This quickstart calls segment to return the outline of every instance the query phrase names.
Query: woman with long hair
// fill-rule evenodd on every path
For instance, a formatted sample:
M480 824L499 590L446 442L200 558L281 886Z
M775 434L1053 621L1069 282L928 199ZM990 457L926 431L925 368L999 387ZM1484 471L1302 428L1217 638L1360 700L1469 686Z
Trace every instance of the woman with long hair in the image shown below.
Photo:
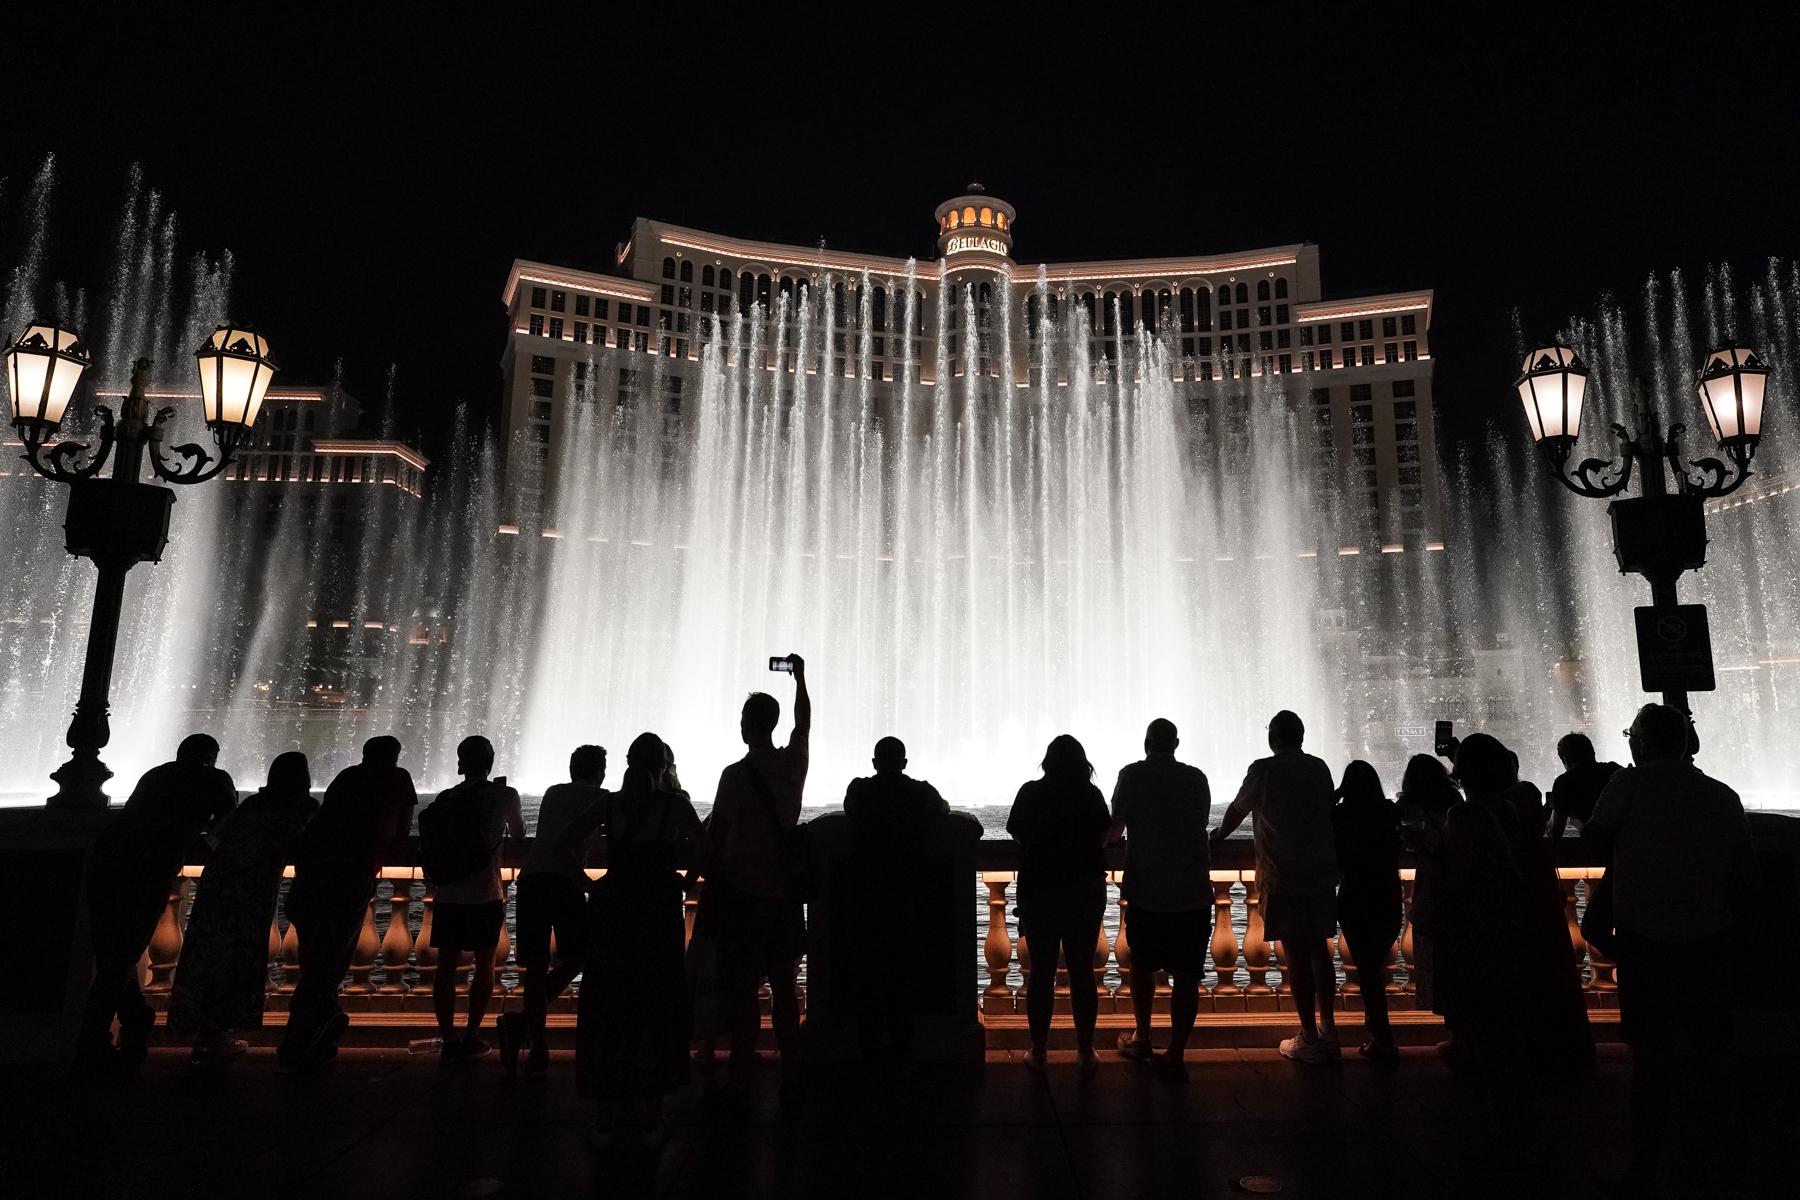
M663 742L653 733L643 733L630 745L622 786L595 805L585 823L600 826L607 850L607 871L592 892L592 926L577 1021L577 1076L581 1093L597 1102L596 1141L609 1142L617 1133L657 1135L662 1127L661 1099L687 1079L688 1029L682 868L696 861L702 829L687 793L662 787L670 760ZM572 826L564 838L579 838L584 832Z
M234 809L215 830L217 845L204 871L189 919L170 999L169 1026L173 1031L194 1038L191 1062L197 1067L227 1061L243 1054L248 1043L230 1036L233 1031L262 1027L268 979L268 941L281 878L293 841L319 809L319 802L312 797L308 760L301 752L285 752L272 761L265 786Z
M1401 929L1402 895L1399 868L1400 837L1396 806L1385 795L1378 773L1368 761L1354 760L1344 770L1333 812L1336 854L1340 875L1338 902L1339 919L1363 1003L1364 1021L1368 1037L1359 1048L1362 1056L1384 1062L1399 1057L1389 1020L1385 984L1386 967Z
M1441 1013L1436 976L1436 894L1440 873L1440 848L1445 820L1452 809L1463 801L1461 794L1442 760L1432 755L1416 754L1407 763L1397 801L1404 845L1414 853L1415 875L1410 910L1413 933L1412 951L1408 957L1408 973L1417 1008Z
M1106 901L1103 848L1112 820L1103 796L1092 782L1093 769L1079 740L1064 733L1050 743L1042 763L1043 777L1026 782L1017 793L1006 827L1019 848L1018 907L1020 933L1031 962L1026 988L1031 1047L1025 1063L1036 1070L1045 1064L1059 955L1066 967L1081 1066L1085 1071L1098 1064L1093 1045L1098 1005L1093 961Z

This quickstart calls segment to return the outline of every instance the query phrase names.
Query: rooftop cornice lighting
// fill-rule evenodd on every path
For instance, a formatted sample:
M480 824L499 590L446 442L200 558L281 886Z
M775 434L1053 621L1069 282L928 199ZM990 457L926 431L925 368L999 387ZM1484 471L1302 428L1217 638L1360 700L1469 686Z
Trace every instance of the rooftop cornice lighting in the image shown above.
M516 261L502 297L503 305L511 307L520 282L540 283L640 302L653 302L656 297L655 285L648 282L615 277L595 276L580 277L545 273L552 269L532 264L530 270Z
M1162 261L1152 270L1099 270L1105 263L1084 263L1061 266L1044 264L1039 267L1047 282L1101 281L1158 278L1189 275L1217 275L1222 273L1262 269L1297 264L1297 256L1242 261L1205 259ZM1133 260L1122 260L1116 265L1123 266Z
M430 463L425 457L403 443L380 440L346 439L314 439L313 452L321 455L336 456L375 455L396 457L420 470L426 469Z
M284 401L295 402L322 402L328 398L324 390L294 390L280 391L271 389L264 397L264 404ZM198 391L145 390L144 396L151 399L168 399L198 401L202 398ZM126 390L110 388L95 389L95 396L105 398L123 398L130 394Z
M1431 299L1417 299L1406 302L1369 307L1340 309L1330 307L1332 302L1325 301L1303 302L1296 305L1295 318L1297 322L1317 320L1333 320L1343 318L1428 310L1431 306ZM1356 302L1367 304L1367 300Z
M664 233L658 236L663 244L715 254L724 254L753 263L761 262L818 269L846 271L861 275L865 270L873 274L885 273L902 278L907 274L910 260L895 260L872 256L852 258L837 256L824 252L803 258L769 251L791 249L776 245L757 243L738 243L706 241Z

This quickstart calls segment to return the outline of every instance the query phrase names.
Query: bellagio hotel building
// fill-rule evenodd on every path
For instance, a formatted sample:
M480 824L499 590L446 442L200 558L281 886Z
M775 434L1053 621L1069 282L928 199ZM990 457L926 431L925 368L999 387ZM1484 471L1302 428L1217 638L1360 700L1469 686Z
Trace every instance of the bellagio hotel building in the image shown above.
M1014 206L974 186L936 208L936 260L917 260L754 241L639 218L605 271L516 260L502 295L510 325L501 369L511 519L528 530L555 481L557 439L575 399L626 404L661 401L665 439L678 442L687 419L682 400L697 396L702 343L718 318L749 312L768 322L765 370L858 373L863 335L869 333L868 381L878 410L891 397L909 363L918 385L936 386L938 304L943 304L948 369L1000 374L994 356L1009 352L1016 382L1037 382L1038 361L1031 344L1042 317L1066 321L1071 305L1088 328L1094 365L1115 368L1133 337L1168 337L1174 385L1197 434L1277 394L1300 410L1303 450L1320 496L1336 496L1334 528L1320 534L1344 553L1442 549L1429 335L1433 298L1431 290L1325 299L1317 245L1304 243L1209 255L1037 264L1013 258ZM839 289L831 339L815 338L810 363L774 353L783 297ZM1002 288L1013 292L1013 345L983 318ZM979 357L962 347L965 296L978 307ZM917 298L910 330L903 328L909 267ZM1051 312L1039 313L1041 281ZM873 295L857 296L866 273Z

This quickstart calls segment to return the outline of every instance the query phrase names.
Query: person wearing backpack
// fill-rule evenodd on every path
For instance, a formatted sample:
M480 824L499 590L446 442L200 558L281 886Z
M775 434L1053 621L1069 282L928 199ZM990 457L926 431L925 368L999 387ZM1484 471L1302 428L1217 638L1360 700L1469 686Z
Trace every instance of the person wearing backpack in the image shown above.
M799 1021L795 983L797 963L805 948L803 901L795 874L793 835L799 820L808 765L811 706L801 656L789 655L796 692L793 731L787 746L775 747L772 737L780 716L780 703L765 693L752 693L743 705L739 728L747 754L723 770L706 828L708 849L697 926L716 940L731 1040L729 1099L744 1101L760 1023L756 992L766 976L771 990L772 1020L782 1060L781 1100L790 1106L802 1097L797 1065Z
M464 782L441 793L419 816L421 858L434 895L432 946L440 955L433 986L433 1002L442 1041L441 1062L465 1062L488 1054L491 1048L478 1034L493 990L494 953L505 918L504 887L500 876L501 848L506 834L523 841L526 833L518 793L501 780L490 780L495 751L487 738L474 734L458 745L458 771ZM456 984L464 952L472 953L474 962L468 990L467 1031L459 1036L455 1028Z

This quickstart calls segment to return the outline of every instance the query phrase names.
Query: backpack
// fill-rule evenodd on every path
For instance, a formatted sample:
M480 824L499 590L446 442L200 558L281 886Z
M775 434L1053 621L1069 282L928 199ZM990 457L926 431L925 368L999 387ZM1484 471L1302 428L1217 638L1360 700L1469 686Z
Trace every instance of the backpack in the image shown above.
M434 802L421 811L418 818L420 859L427 879L434 883L458 883L488 869L499 847L497 840L492 840L487 827L490 804L494 802L492 784L478 789L454 788L440 794Z

